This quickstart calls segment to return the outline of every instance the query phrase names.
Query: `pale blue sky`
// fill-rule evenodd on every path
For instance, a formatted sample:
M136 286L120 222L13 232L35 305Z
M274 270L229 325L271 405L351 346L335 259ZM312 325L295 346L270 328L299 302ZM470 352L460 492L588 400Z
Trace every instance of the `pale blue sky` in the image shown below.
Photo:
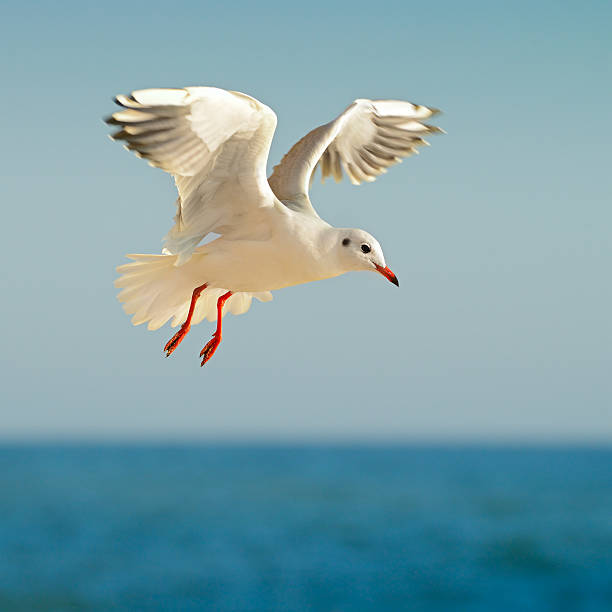
M612 185L609 146L611 127L612 5L608 2L378 2L237 3L175 2L30 3L4 1L0 7L2 97L1 196L4 216L2 328L0 437L202 438L612 441L611 263ZM174 190L170 179L110 142L100 118L112 111L111 96L140 87L210 85L245 91L273 107L279 120L269 167L305 132L333 118L356 97L408 99L444 109L439 122L449 133L371 185L316 185L312 197L320 213L335 225L364 227L379 239L402 287L363 273L276 292L274 302L254 305L247 315L226 318L224 343L209 364L200 370L197 354L212 332L211 324L197 325L171 359L163 359L162 347L173 332L167 326L154 333L132 326L115 299L114 270L127 252L158 252L173 215Z

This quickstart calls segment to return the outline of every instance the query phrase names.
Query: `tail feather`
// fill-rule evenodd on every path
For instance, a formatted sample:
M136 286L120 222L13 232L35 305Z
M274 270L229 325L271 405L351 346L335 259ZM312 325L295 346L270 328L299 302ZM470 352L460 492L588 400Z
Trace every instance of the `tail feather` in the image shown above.
M153 330L158 329L172 318L171 326L175 327L185 321L189 308L193 290L206 282L205 274L204 253L196 252L185 264L177 266L177 255L165 254L160 255L142 254L131 254L127 256L132 262L117 267L120 276L115 282L115 286L121 289L118 298L127 314L132 315L132 323L137 326L148 321L148 329ZM192 324L197 324L205 318L214 322L217 318L216 303L218 298L228 290L221 288L209 288L202 292L195 309ZM237 292L227 301L224 313L241 314L248 310L254 297L263 302L273 299L270 292L251 293Z

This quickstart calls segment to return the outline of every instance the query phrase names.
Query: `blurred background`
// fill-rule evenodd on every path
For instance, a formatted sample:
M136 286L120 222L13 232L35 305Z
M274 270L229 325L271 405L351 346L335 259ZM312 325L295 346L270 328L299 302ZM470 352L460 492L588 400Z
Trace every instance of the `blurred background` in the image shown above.
M612 185L609 167L612 8L609 2L438 2L435 6L388 2L241 3L174 2L30 3L5 0L0 6L2 140L0 193L4 214L0 438L0 610L612 610L612 428L610 240ZM437 123L449 133L371 185L315 184L311 196L321 215L335 225L362 227L377 237L401 283L399 290L374 275L356 274L276 292L274 301L225 320L223 345L203 370L196 356L212 331L210 323L196 326L170 360L161 351L173 331L134 328L115 299L114 270L128 252L158 252L175 210L172 179L111 143L101 119L113 111L112 96L139 88L210 85L247 92L273 108L279 117L269 168L307 131L334 118L356 97L405 99L443 109Z

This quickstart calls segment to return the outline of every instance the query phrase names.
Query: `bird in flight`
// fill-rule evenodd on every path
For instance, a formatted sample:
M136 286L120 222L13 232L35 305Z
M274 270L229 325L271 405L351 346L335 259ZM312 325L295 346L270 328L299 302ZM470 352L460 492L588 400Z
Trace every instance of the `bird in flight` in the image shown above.
M150 330L158 329L172 318L171 327L181 326L164 348L167 357L174 352L192 326L205 318L216 322L216 331L200 353L202 366L213 356L221 341L223 314L247 312L254 297L264 302L272 299L271 291L359 270L378 272L396 286L400 283L387 265L379 242L362 229L335 228L319 217L309 198L309 187L318 166L323 180L332 175L339 182L345 172L352 183L371 182L404 157L417 153L417 147L428 144L423 136L443 130L422 122L439 111L404 101L357 99L334 120L311 131L291 148L266 179L266 165L277 118L272 109L246 94L210 87L187 87L183 89L144 89L114 98L121 109L105 120L118 128L110 138L125 142L125 147L173 176L178 192L174 225L164 239L162 254L127 254L131 262L116 268L120 275L114 285L121 289L118 297L135 326L147 322ZM217 238L200 244L209 233Z

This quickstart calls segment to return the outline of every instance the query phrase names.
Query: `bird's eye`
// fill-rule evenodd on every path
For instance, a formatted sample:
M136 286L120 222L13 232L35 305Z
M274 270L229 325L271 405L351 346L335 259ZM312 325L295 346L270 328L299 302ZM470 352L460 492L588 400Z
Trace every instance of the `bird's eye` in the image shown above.
M371 251L371 247L367 244L365 243L361 245L361 251L364 253L368 253Z
M348 246L350 244L350 240L349 238L345 238L344 240L343 238L342 245L344 246Z

